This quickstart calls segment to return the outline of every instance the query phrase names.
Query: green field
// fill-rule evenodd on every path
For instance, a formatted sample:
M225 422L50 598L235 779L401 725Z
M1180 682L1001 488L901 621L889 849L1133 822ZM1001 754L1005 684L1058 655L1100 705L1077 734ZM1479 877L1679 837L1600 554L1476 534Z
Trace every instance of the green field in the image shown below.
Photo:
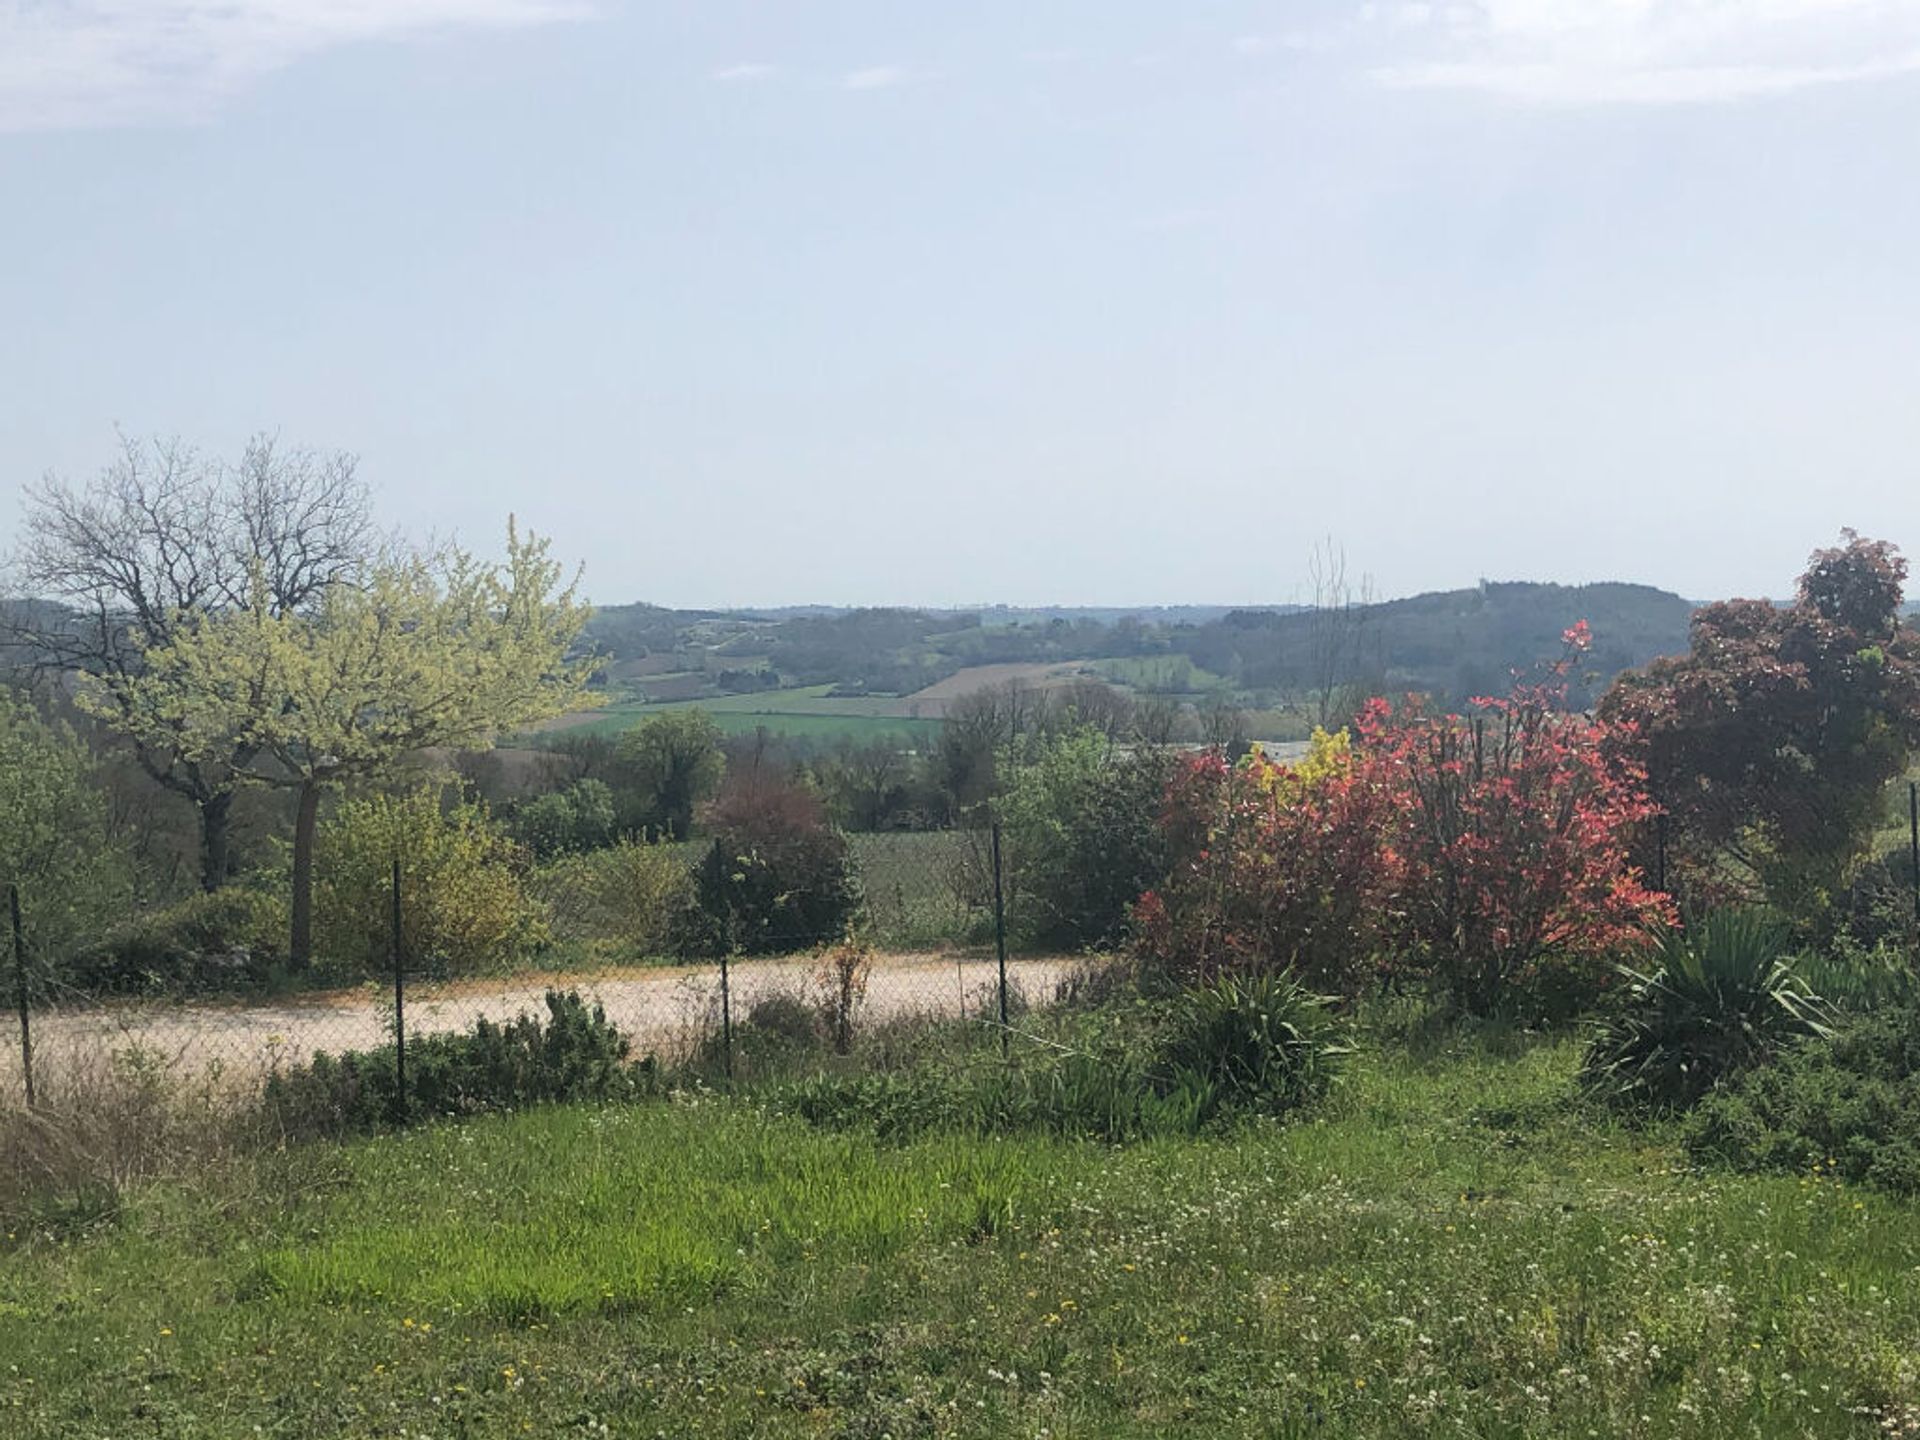
M659 703L631 701L614 704L560 733L618 734L636 725L649 715L677 709L696 709L708 712L725 735L750 734L761 728L780 735L831 741L848 738L859 743L885 738L904 745L924 745L938 732L941 720L903 713L912 702L889 696L830 697L831 686L819 686Z
M90 1231L17 1229L0 1255L0 1408L14 1437L682 1435L875 1437L1560 1436L1857 1436L1910 1434L1920 1422L1920 1211L1816 1177L1744 1178L1694 1172L1664 1134L1622 1130L1569 1100L1578 1042L1453 1042L1437 1052L1374 1046L1318 1116L1215 1138L1110 1146L1037 1138L930 1137L897 1145L816 1130L744 1099L705 1098L530 1113L268 1156L196 1183L148 1188Z
M1095 659L1089 666L1102 678L1114 683L1153 693L1173 693L1190 700L1229 687L1224 678L1188 661L1185 657L1155 656Z

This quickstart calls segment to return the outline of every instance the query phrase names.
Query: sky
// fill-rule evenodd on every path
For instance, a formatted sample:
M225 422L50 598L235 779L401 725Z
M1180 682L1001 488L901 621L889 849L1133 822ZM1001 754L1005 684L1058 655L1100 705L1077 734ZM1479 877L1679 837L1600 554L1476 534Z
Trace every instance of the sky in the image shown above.
M357 455L385 523L494 549L510 512L581 563L593 599L686 605L1266 603L1304 599L1310 551L1329 536L1386 596L1501 579L1640 580L1696 597L1787 593L1807 554L1846 527L1920 547L1920 0L1060 0L932 5L879 0L0 0L0 550L20 526L20 487L48 473L84 482L128 436L171 436L234 455L252 432Z

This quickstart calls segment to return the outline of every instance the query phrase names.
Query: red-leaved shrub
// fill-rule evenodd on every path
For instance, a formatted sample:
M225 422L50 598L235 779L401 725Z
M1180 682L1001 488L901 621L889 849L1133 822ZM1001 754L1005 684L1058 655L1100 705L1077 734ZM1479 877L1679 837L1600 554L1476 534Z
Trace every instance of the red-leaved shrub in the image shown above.
M1468 1013L1563 1014L1587 1002L1612 974L1610 959L1656 924L1674 920L1668 897L1650 891L1628 859L1627 838L1654 814L1642 770L1602 724L1565 712L1563 685L1519 685L1508 698L1477 700L1470 716L1429 714L1418 702L1371 701L1358 718L1351 747L1326 740L1294 771L1255 754L1235 767L1212 755L1191 762L1170 786L1163 821L1174 863L1166 885L1142 897L1135 914L1144 958L1182 980L1288 968L1318 988L1351 994L1370 976L1419 978ZM1584 624L1568 632L1568 653L1550 672L1562 678L1586 640Z

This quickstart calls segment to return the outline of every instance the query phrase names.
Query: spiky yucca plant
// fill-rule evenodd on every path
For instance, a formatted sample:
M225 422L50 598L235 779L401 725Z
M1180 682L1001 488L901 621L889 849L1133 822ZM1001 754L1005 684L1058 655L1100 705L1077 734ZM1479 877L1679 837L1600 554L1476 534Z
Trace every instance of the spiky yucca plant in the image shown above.
M1621 967L1630 987L1626 1009L1602 1024L1586 1055L1582 1076L1591 1091L1612 1103L1650 1109L1685 1109L1727 1077L1764 1061L1782 1047L1804 1037L1831 1033L1830 1010L1796 973L1789 954L1790 934L1782 922L1764 910L1733 908L1711 912L1685 928L1662 933L1646 968Z
M1325 998L1312 993L1287 976L1225 977L1185 994L1174 1009L1164 1043L1163 1060L1177 1075L1190 1076L1212 1088L1223 1102L1281 1114L1322 1095L1348 1050L1342 1026Z

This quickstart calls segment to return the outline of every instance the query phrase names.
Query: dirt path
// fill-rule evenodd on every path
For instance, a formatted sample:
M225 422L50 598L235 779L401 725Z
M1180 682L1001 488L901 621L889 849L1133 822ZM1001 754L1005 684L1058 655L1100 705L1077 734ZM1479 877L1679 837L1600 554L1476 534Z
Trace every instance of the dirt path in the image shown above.
M153 1065L183 1077L249 1080L322 1051L377 1049L392 1037L392 998L370 986L260 1005L127 1003L37 1014L33 1022L34 1066L45 1097L118 1064ZM614 969L580 974L529 974L490 980L410 983L405 1005L409 1036L468 1029L481 1016L502 1022L524 1012L543 1014L548 989L577 990L633 1038L635 1053L683 1053L704 1030L719 1024L720 976L718 966ZM870 974L863 1013L870 1020L917 1014L951 1016L980 1012L993 1002L995 961L926 954L877 956ZM811 980L812 962L802 959L740 961L730 969L732 1013L739 1021L760 994L803 987ZM1009 961L1009 976L1031 1003L1046 1004L1077 963L1069 957ZM9 1025L0 1031L0 1106L22 1099L19 1031Z

